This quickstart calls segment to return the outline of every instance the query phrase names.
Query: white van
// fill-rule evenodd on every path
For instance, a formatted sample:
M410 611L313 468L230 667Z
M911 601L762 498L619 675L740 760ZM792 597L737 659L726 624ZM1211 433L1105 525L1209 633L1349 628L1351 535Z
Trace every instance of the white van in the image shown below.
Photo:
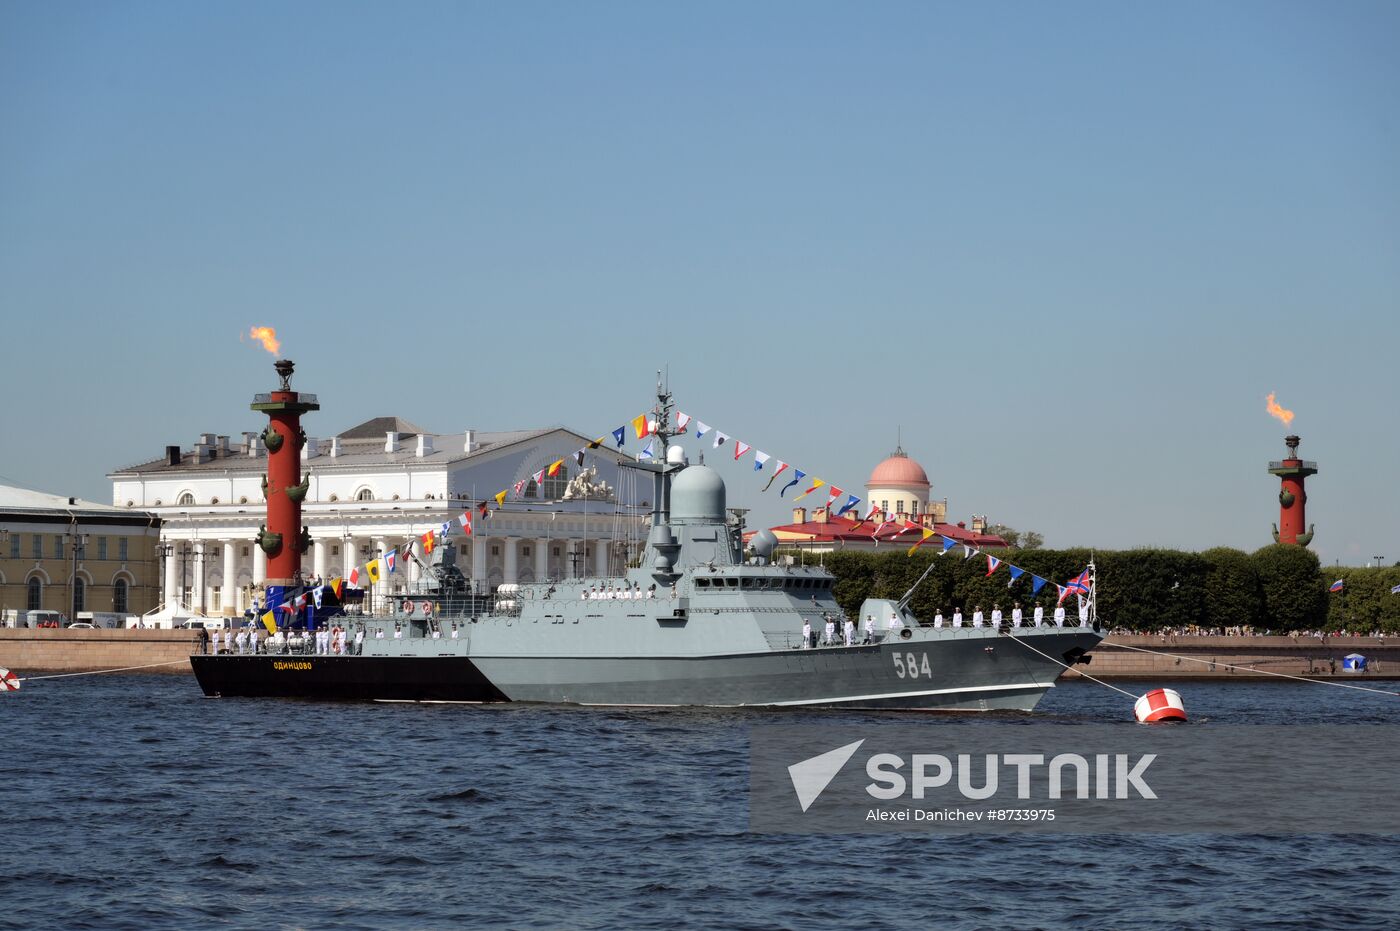
M219 630L230 629L232 618L191 618L182 622L179 626L183 629L196 630L194 629Z
M24 626L30 628L60 628L67 625L67 617L60 612L51 610L31 610L26 612Z

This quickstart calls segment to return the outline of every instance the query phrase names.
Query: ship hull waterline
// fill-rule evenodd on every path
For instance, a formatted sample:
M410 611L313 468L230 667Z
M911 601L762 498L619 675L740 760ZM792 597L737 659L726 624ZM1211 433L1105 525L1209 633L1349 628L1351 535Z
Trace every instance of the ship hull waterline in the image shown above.
M207 696L312 698L327 700L427 701L484 703L501 702L660 707L816 707L882 710L1031 711L1063 670L1063 666L1008 639L988 637L949 643L891 641L877 645L686 657L426 655L407 656L245 655L193 656L191 662L202 690ZM1066 662L1100 642L1097 633L1068 630L1034 636L1036 650Z

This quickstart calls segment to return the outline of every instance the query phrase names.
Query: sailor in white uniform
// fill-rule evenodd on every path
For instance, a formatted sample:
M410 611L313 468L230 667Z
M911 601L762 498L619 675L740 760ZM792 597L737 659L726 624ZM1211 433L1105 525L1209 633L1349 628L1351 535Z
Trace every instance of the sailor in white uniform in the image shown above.
M354 640L354 651L357 655L361 653L364 639L364 632L363 627L357 630Z
M1081 596L1078 603L1078 610L1079 626L1086 628L1090 626L1089 611L1089 606L1088 601Z
M855 622L848 616L844 622L844 640L845 646L849 647L854 645L855 631Z
M441 631L439 627L434 626L432 633L432 639L436 640L441 639Z
M835 644L836 640L836 626L834 621L829 615L826 620L824 631L824 644L829 646Z
M454 621L451 628L450 637L452 639L459 639L459 629L456 622Z
M874 642L874 632L875 628L873 615L867 615L864 626L864 644L870 644Z
M250 652L256 655L258 652L259 634L256 627L251 630L249 635L250 647Z
M974 611L972 619L972 626L975 628L982 628L984 625L984 616L980 606L977 606Z
M1012 624L1014 628L1021 628L1023 621L1023 613L1019 603L1016 603L1013 608L1012 615Z
M1056 607L1054 614L1054 621L1056 626L1062 628L1065 622L1066 614L1065 610L1062 604Z
M994 605L991 615L991 626L999 630L1002 627L1003 615L998 605Z
M952 628L961 628L963 625L963 616L960 607L954 609L952 620Z
M587 589L583 589L580 596L582 600L589 600L589 593Z
M225 629L223 633L224 648L224 652L228 653L232 652L232 641L233 635L231 630Z
M246 652L247 636L247 632L240 628L235 639L238 653L241 655Z
M1038 628L1042 627L1044 623L1044 609L1042 605L1036 604L1033 614L1033 622L1035 627Z
M804 622L802 630L802 648L805 649L811 647L812 635L812 630L810 620L804 618Z
M888 623L889 630L894 631L901 629L905 626L902 620L897 612L892 611Z
M933 624L935 629L941 629L944 624L944 618L940 608L936 613Z
M384 639L384 631L382 627L376 628L375 635L375 639Z
M394 639L399 640L403 639L403 631L401 625L396 624L394 635Z

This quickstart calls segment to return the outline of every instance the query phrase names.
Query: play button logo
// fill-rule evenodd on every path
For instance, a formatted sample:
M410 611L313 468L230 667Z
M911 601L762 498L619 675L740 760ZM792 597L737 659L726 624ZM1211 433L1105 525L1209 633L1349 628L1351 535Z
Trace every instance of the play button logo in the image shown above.
M788 771L802 810L806 812L864 742L863 739L788 766Z

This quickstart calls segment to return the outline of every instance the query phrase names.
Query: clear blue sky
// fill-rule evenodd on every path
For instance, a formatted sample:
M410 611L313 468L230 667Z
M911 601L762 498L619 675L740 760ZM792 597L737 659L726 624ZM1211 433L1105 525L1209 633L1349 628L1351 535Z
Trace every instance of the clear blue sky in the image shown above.
M898 428L958 519L974 513L1044 533L1049 545L1262 546L1277 515L1277 480L1264 472L1286 432L1263 411L1267 391L1296 412L1303 453L1322 467L1309 486L1317 551L1327 563L1400 558L1396 356L1400 323L1400 5L1391 2L747 3L0 3L0 305L5 323L2 475L18 485L109 500L106 472L207 432L257 429L249 395L273 385L268 355L239 340L250 324L274 325L323 407L308 429L321 436L390 412L442 431L564 424L589 433L611 429L646 405L655 368L668 363L681 409L857 494ZM727 469L732 498L772 521L786 512L753 481L748 459Z

